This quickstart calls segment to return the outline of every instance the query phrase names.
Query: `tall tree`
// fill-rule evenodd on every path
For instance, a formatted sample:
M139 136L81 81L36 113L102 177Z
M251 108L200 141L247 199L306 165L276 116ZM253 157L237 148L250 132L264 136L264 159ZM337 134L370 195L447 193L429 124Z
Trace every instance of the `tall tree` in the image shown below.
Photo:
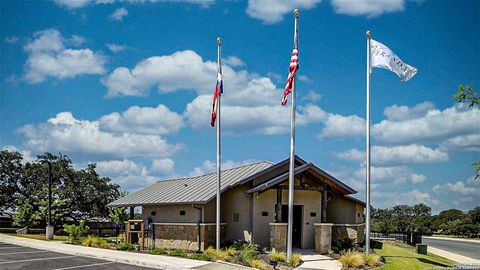
M480 109L480 95L474 90L474 86L475 85L472 84L468 85L459 85L458 90L452 97L458 103L467 104L469 108L475 109L474 108ZM475 179L476 179L480 178L480 162L476 162L471 165L475 167Z

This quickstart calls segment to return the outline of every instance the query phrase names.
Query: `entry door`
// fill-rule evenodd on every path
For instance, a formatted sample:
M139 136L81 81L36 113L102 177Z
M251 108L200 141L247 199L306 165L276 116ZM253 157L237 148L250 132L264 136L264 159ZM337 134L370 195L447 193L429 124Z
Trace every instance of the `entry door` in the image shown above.
M303 206L301 205L294 205L293 208L293 222L292 243L294 247L301 248L302 230L302 212ZM287 223L288 221L288 205L282 205L282 212L281 219L282 223Z

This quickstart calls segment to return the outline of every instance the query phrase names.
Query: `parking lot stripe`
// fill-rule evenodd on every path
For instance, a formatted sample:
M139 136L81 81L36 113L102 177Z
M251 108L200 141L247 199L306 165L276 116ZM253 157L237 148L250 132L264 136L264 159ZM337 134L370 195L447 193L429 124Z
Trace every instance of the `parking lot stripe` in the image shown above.
M26 251L24 252L14 252L4 253L0 253L0 256L4 255L19 254L37 253L41 253L50 252L48 251Z
M103 263L98 263L86 265L76 266L61 268L51 269L54 270L64 270L73 269L89 267L93 266L97 266L111 264L116 263L114 262L105 262Z
M20 260L14 261L0 262L0 266L2 264L7 264L23 262L37 261L46 260L61 259L66 258L79 257L77 256L62 256L60 257L54 257L44 258L32 259Z

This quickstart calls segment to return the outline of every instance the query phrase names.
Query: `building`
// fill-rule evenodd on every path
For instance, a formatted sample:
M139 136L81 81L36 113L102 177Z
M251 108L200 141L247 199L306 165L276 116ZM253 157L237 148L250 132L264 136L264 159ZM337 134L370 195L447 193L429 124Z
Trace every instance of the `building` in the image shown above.
M265 247L272 247L285 250L288 213L288 187L289 159L275 164L264 161L222 171L221 200L221 235L223 241L247 240ZM200 176L159 181L109 204L109 207L142 207L142 216L146 223L153 228L150 237L155 240L155 245L170 248L204 249L215 244L216 173ZM295 183L293 217L293 245L298 248L313 249L323 253L329 250L333 238L349 236L359 242L363 242L364 203L350 196L356 191L316 166L296 156L295 161Z

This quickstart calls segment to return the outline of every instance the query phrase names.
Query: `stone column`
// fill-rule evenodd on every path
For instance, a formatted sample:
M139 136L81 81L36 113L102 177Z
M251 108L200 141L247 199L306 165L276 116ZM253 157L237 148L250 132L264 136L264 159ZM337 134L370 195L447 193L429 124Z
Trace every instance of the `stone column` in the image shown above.
M286 223L270 223L270 248L274 248L278 251L286 251L287 228L288 224Z
M332 240L332 229L333 223L316 223L314 224L315 228L315 251L320 254L326 254L331 250Z

